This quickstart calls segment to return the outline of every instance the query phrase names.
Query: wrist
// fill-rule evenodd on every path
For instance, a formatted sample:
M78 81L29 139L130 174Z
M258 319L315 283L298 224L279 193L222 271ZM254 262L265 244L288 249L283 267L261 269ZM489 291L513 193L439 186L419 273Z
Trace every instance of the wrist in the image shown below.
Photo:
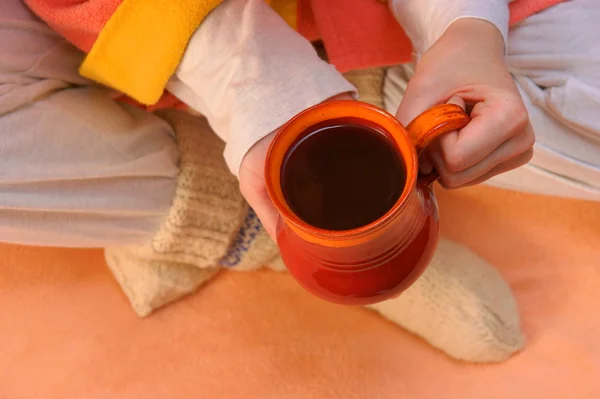
M487 21L499 30L502 38L506 39L508 34L509 14L508 0L487 0L483 1L463 0L450 1L410 0L389 0L391 10L411 40L418 58L422 55L440 39L451 25L460 26L465 21ZM473 32L466 32L469 40L473 39Z
M491 55L499 57L503 59L505 52L505 43L503 35L495 25L485 20L474 18L461 18L451 23L439 39L441 41L452 43L452 47L460 46L471 51L475 51L481 54Z

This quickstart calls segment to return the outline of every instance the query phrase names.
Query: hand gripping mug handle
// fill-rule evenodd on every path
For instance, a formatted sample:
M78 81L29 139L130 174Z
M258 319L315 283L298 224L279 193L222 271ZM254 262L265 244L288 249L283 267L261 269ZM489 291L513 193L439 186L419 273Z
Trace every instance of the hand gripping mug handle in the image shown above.
M443 134L462 129L470 122L470 118L460 106L453 104L442 104L433 107L422 113L410 122L407 127L407 131L416 149L417 156L420 156L422 152L434 139ZM425 176L419 176L418 181L419 185L429 186L439 179L439 174L436 170Z

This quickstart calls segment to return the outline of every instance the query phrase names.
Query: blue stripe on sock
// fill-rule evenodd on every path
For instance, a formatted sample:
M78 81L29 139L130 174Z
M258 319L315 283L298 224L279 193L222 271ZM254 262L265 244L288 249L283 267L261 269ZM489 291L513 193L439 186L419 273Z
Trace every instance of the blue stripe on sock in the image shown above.
M231 268L237 266L241 261L243 257L248 251L256 237L263 227L256 213L250 208L242 225L234 241L230 247L226 255L220 261L221 266Z

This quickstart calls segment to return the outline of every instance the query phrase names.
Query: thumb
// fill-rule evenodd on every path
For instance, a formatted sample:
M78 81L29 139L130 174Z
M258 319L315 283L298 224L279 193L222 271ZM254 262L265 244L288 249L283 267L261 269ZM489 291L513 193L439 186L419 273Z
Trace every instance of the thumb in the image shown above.
M430 90L419 88L419 82L415 83L414 78L409 82L396 114L396 117L405 127L416 117L420 114L433 106L444 102L446 100Z

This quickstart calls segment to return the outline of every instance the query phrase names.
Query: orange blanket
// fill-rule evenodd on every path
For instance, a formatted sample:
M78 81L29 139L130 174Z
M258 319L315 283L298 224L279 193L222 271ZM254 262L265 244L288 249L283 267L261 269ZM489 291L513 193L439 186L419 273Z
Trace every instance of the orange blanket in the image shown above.
M475 188L439 194L443 234L466 244L496 265L515 291L529 345L523 352L502 365L477 366L455 363L412 336L368 311L325 303L304 292L288 275L265 272L225 273L200 292L143 320L136 317L103 263L101 252L27 248L0 246L0 398L91 399L177 398L352 399L376 398L387 399L539 399L597 399L600 388L600 320L597 309L600 298L600 204L523 195L489 188Z

